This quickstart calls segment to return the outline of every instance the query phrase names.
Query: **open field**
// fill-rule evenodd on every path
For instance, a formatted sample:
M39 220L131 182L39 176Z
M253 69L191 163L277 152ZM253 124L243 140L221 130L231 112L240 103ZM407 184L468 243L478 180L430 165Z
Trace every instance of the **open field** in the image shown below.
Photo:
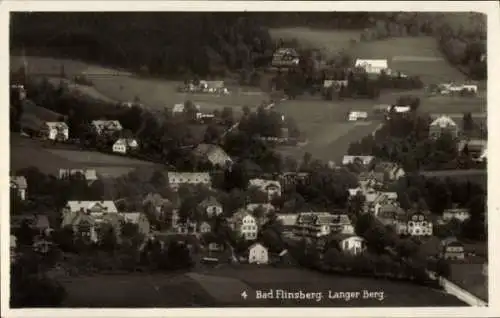
M333 275L327 275L302 269L262 267L243 265L233 268L225 266L205 270L199 273L179 274L134 274L67 278L60 280L66 288L69 296L65 305L69 307L210 307L220 306L227 307L239 306L243 307L278 306L360 307L385 306L465 306L461 301L443 292L425 287L406 283ZM323 296L321 301L312 300L255 300L255 290L268 290L284 289L292 292L301 290L305 292L321 292ZM352 299L348 301L336 299L328 299L328 290L335 292L363 292L363 290L384 292L384 299L380 301L373 299ZM245 300L240 296L244 290L249 297Z
M484 98L444 98L438 99L426 97L421 91L412 91L410 92L390 92L382 94L378 101L368 100L355 100L327 101L316 98L300 99L282 102L276 105L274 109L279 112L294 119L309 143L303 147L281 147L280 152L284 155L289 155L296 158L301 158L305 152L310 152L315 158L337 162L346 154L349 144L371 133L381 124L380 120L352 123L346 121L347 111L367 111L370 116L375 105L394 103L400 95L412 94L421 97L421 104L418 111L428 113L432 116L447 114L460 124L464 112L471 112L476 122L485 122L486 103Z
M10 169L14 171L32 166L37 167L41 171L48 174L57 174L60 169L64 168L68 169L87 168L93 168L97 170L99 174L109 176L116 176L125 174L137 168L144 167L153 167L157 166L156 164L140 160L111 155L96 152L58 149L44 148L41 142L21 137L17 135L11 135L10 142Z
M465 76L461 72L446 61L439 50L437 42L433 37L422 36L420 37L403 37L367 42L360 42L352 49L352 53L359 58L368 59L387 59L391 70L400 71L408 75L418 75L426 84L431 83L436 83L447 82L451 80L460 82L465 80Z
M270 31L272 37L276 39L282 38L291 39L295 38L301 46L319 48L329 57L340 51L345 50L355 58L370 59L387 59L391 69L410 75L419 75L425 83L437 83L450 80L461 81L465 79L464 75L445 60L438 48L436 39L430 36L389 38L389 39L365 42L359 41L361 31L348 31L324 30L308 28L275 28ZM356 41L354 44L352 40Z
M137 96L142 103L149 107L160 109L190 100L203 106L202 110L209 111L227 106L239 109L246 105L250 107L258 106L264 100L269 100L268 96L264 93L254 92L249 93L244 89L230 87L232 94L225 96L217 96L206 94L189 94L177 92L177 88L181 83L176 81L142 78L129 73L113 69L96 66L78 61L61 59L31 56L33 57L26 57L29 73L47 77L58 83L61 65L63 65L67 78L72 78L77 75L83 75L93 82L93 87L86 87L82 85L70 85L73 90L92 98L108 102L122 102L133 101ZM22 58L18 56L11 56L11 70L17 70L22 64Z

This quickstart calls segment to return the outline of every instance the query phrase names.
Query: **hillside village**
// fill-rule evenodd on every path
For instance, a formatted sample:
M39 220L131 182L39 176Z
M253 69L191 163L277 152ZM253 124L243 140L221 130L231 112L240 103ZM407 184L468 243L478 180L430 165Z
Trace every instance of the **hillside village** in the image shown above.
M339 274L410 282L438 289L446 282L452 281L486 302L485 290L471 290L463 278L455 279L461 265L475 264L483 268L481 279L487 280L487 208L486 204L487 128L468 112L461 114L462 123L445 114L433 117L422 111L421 98L406 94L389 104L373 105L373 111L346 110L345 122L380 120L380 128L350 145L340 161L322 162L307 152L300 158L281 156L281 146L299 147L307 142L294 120L276 108L303 96L293 83L295 68L303 65L300 52L283 44L275 51L269 64L280 71L273 80L273 92L283 93L258 105L243 107L240 115L228 107L209 111L191 100L192 94L228 96L234 93L222 81L193 79L186 81L176 89L186 96L184 103L172 103L161 109L150 109L139 100L113 105L75 97L64 81L52 86L43 76L31 74L25 69L11 72L11 141L38 150L40 158L33 157L30 164L20 169L12 169L10 179L11 262L13 266L34 263L53 277L72 277L101 273L149 273L181 271L200 272L209 268L246 268L250 266L276 268L307 268L327 274ZM385 90L400 88L410 90L425 87L420 79L389 68L385 60L354 59L351 67L340 66L308 83L307 89L319 91L325 104L346 99L375 99ZM478 96L478 85L450 83L427 87L432 94L466 99ZM50 168L44 168L45 152L58 152L79 158L95 156L101 160L100 164L74 160L74 166L53 162ZM34 110L61 113L48 122L33 117ZM139 160L152 164L138 167L117 160Z

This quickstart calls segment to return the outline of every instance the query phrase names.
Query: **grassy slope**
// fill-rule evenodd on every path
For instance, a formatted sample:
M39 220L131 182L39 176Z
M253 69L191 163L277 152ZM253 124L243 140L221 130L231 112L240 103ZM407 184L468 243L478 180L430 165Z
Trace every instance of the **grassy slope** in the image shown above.
M92 307L158 307L225 306L309 306L332 307L411 306L464 306L459 300L445 293L416 285L363 278L332 276L300 269L263 267L263 268L247 267L249 268L224 268L208 270L201 275L182 275L160 274L148 275L138 274L100 276L66 279L62 282L68 290L69 296L66 306L75 307L79 306ZM252 290L280 289L292 291L316 292L321 291L326 297L329 289L333 292L377 291L383 291L386 297L382 302L371 299L360 299L348 301L323 299L320 303L311 300L298 302L278 300L268 301L256 300ZM223 295L214 289L223 289L226 296L235 295L224 301L216 301L215 295ZM239 299L242 286L249 286L249 298L245 300ZM199 279L211 281L213 286L205 283L203 288L199 283ZM219 280L215 277L203 276L212 275L221 276Z
M270 99L266 94L250 94L239 93L239 88L234 87L231 95L221 97L202 94L185 94L176 92L180 82L156 79L141 78L129 73L109 68L102 67L78 61L54 58L40 57L27 57L28 69L31 74L41 74L50 78L56 82L63 64L67 78L72 78L77 75L84 75L93 82L93 87L78 86L73 88L82 94L108 102L131 101L137 96L146 105L156 109L161 109L165 107L171 107L177 103L182 103L188 100L198 103L207 111L211 111L215 109L221 109L226 106L233 107L238 110L244 106L254 107L259 105L264 100ZM22 59L18 56L11 56L11 70L17 70L21 65Z
M15 171L32 166L36 167L45 173L52 174L58 174L59 169L64 168L94 168L102 174L118 175L126 173L135 168L147 166L153 167L155 165L149 162L94 152L86 152L63 150L52 150L47 148L43 148L42 143L26 138L21 137L18 135L11 135L10 142L10 170Z

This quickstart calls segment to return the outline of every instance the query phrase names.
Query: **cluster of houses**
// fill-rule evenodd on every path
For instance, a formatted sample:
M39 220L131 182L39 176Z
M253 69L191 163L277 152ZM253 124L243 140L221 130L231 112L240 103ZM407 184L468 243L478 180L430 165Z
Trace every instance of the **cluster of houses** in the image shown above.
M197 81L189 81L184 85L179 88L179 92L188 93L204 93L213 94L226 95L230 94L229 90L225 86L224 81L217 80L213 81L209 81L203 80Z
M476 95L478 92L478 86L475 84L466 84L446 83L442 83L437 85L433 91L433 93L434 93L442 95L463 95L464 93L470 95Z

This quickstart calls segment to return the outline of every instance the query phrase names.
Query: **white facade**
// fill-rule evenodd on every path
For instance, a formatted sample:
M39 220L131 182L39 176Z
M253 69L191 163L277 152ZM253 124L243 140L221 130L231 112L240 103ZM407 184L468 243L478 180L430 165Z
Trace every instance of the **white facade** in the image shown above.
M239 223L239 227L236 229L242 237L246 240L255 240L257 237L258 231L258 227L256 219L252 216L252 215L248 214L243 217Z
M122 139L118 139L113 145L112 148L113 152L118 153L125 154L131 149L136 149L138 146L138 142L134 139L130 139L120 138Z
M62 122L46 122L45 125L46 133L47 133L46 137L50 140L58 140L65 141L69 139L69 129L66 123Z
M351 236L340 241L339 244L343 252L355 255L358 255L364 252L366 248L366 244L365 240L361 237L357 236Z
M26 199L27 187L27 181L25 177L23 176L11 176L10 179L10 187L12 191L16 191L18 195L21 200L25 200Z
M211 185L211 175L207 172L168 172L168 179L170 187L175 191L179 188L179 186L184 184L188 185L192 185L201 184L210 187Z
M266 264L269 262L268 249L261 244L257 243L250 246L249 251L248 262L251 264Z
M407 223L407 234L411 235L412 236L431 236L433 233L433 225L425 216L425 215L418 213L416 213L411 216Z
M348 117L348 121L366 120L368 117L368 116L367 112L352 111L354 112L349 112Z
M378 74L388 69L388 61L385 59L357 59L355 63L355 67L360 67L364 69L367 73Z
M452 219L456 219L462 222L463 222L470 218L470 214L468 210L466 209L448 209L443 212L442 219L443 221L448 222L452 220Z

